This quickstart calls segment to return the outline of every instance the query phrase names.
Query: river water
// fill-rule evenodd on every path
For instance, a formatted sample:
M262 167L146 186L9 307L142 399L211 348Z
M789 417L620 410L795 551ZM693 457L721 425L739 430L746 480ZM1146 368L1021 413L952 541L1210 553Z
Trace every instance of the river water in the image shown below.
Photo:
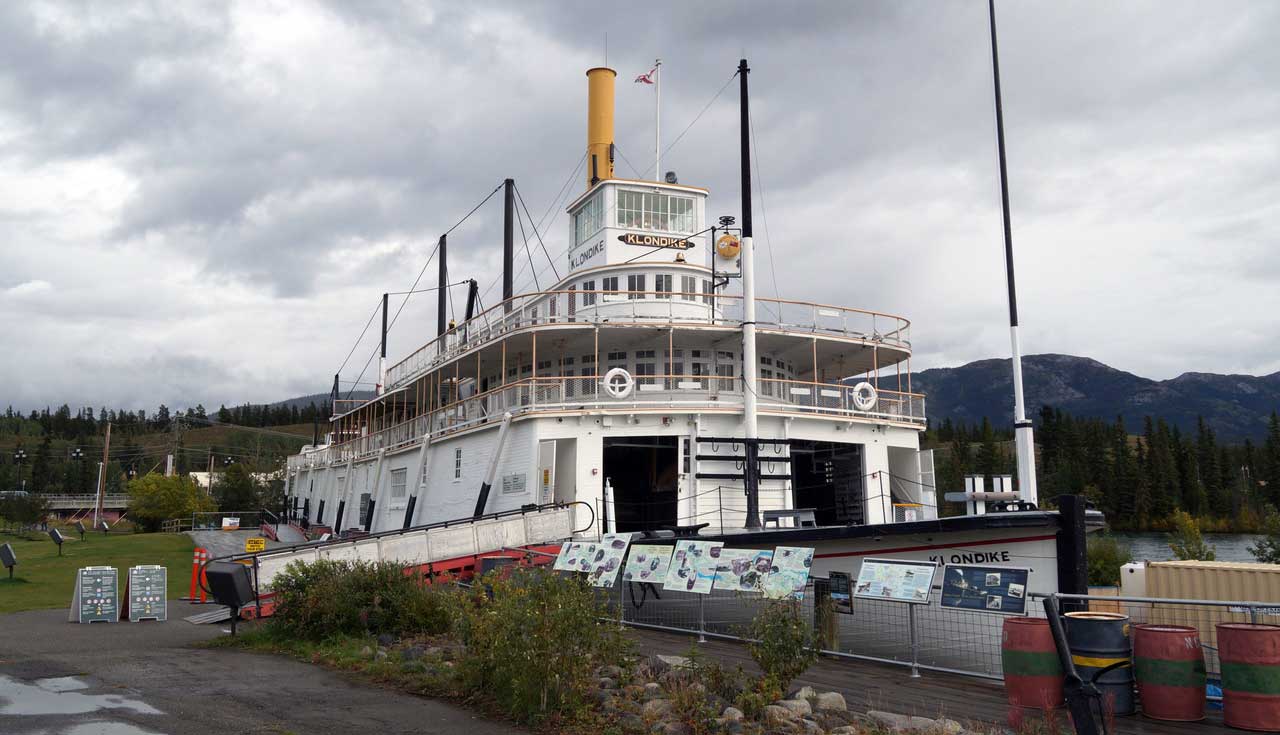
M1133 559L1137 561L1165 561L1174 559L1168 545L1168 535L1163 533L1114 533L1114 537L1131 547ZM1247 547L1262 537L1249 534L1227 534L1207 533L1203 535L1206 544L1215 548L1217 561L1241 562L1253 562L1257 560L1248 552Z

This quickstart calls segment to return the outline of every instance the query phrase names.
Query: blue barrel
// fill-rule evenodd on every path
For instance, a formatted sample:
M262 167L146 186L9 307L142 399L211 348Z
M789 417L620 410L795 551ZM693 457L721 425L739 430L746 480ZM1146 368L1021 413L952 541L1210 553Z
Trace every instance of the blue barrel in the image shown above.
M1077 673L1086 681L1091 680L1100 670L1117 663L1125 662L1129 664L1112 670L1101 676L1095 683L1102 695L1104 711L1116 715L1131 715L1136 711L1129 616L1117 613L1082 611L1065 613L1065 625L1067 641Z

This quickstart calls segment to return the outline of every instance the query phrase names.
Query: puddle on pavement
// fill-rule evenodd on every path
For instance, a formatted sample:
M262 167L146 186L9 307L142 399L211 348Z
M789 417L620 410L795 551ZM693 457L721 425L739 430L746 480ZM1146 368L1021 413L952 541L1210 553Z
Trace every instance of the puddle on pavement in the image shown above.
M72 677L39 680L34 683L27 683L0 675L0 715L65 715L90 713L108 709L125 709L140 714L158 715L164 713L141 701L116 694L92 695L83 694L74 690L88 688L84 683ZM120 731L120 735L130 735L130 731ZM112 735L116 735L116 731L107 731ZM116 723L100 723L107 726ZM82 735L96 731L85 731Z
M161 735L156 732L140 728L128 723L100 721L92 721L75 725L68 728L58 730L56 735Z

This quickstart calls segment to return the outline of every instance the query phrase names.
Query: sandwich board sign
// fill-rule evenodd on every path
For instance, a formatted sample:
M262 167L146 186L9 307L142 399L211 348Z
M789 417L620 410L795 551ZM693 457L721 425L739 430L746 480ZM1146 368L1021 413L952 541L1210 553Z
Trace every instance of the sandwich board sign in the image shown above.
M69 621L84 624L96 622L117 622L119 618L117 571L114 567L104 566L93 566L78 570L69 617Z
M142 620L154 620L164 622L167 618L167 568L157 565L141 565L129 568L125 596L126 611L129 622L138 622Z

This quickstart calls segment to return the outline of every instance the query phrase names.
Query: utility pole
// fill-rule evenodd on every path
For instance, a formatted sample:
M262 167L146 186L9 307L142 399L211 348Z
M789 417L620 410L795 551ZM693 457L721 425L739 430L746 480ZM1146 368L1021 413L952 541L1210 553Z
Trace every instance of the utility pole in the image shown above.
M102 468L99 479L97 497L95 507L95 512L94 525L97 526L103 513L106 477L109 458L109 453L112 423L108 421L107 425L103 451Z

